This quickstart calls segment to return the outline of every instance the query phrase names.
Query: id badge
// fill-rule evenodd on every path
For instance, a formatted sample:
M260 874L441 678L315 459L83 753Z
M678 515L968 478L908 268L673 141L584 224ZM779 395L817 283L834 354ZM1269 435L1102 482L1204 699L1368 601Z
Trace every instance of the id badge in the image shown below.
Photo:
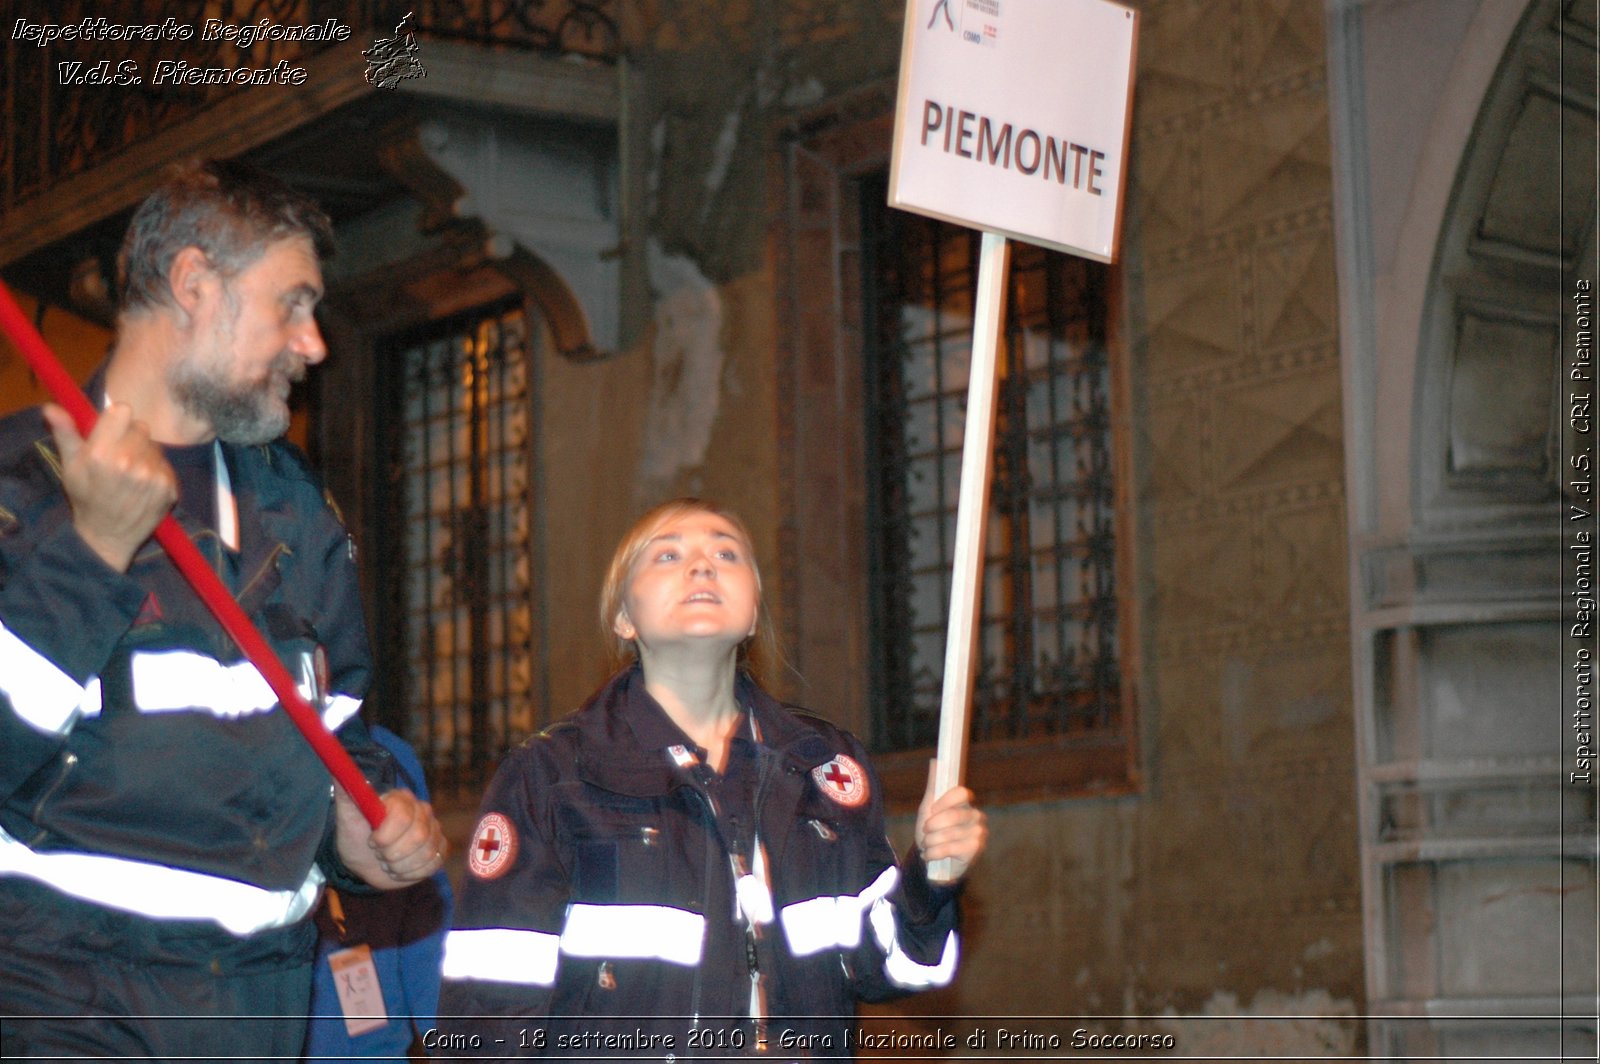
M365 943L329 954L327 959L334 977L336 991L349 1035L353 1037L384 1027L388 1022L382 994L370 948Z

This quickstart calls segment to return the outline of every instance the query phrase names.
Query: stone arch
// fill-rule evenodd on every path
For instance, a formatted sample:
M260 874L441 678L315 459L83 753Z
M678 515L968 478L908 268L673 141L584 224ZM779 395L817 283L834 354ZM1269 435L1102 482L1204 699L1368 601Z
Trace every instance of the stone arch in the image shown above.
M1593 835L1593 795L1576 794L1566 779L1562 672L1552 654L1562 643L1561 359L1564 300L1594 250L1595 25L1593 9L1551 0L1468 6L1439 1L1373 5L1352 0L1334 6L1329 39L1336 193L1341 215L1339 265L1350 519L1351 634L1369 1016L1433 1016L1423 1022L1372 1019L1370 1052L1383 1057L1593 1053L1593 1021L1555 1019L1593 996L1595 854L1564 842L1570 833ZM1560 167L1563 143L1586 161L1584 167Z
M1564 203L1577 207L1571 186L1581 167L1560 167L1561 145L1582 143L1584 126L1594 124L1593 89L1576 83L1577 54L1562 61L1566 29L1555 3L1543 0L1529 6L1485 95L1459 165L1439 232L1419 326L1412 490L1413 526L1438 531L1468 527L1521 527L1545 524L1560 495L1558 362L1563 307L1596 226L1592 201L1580 209L1558 209Z

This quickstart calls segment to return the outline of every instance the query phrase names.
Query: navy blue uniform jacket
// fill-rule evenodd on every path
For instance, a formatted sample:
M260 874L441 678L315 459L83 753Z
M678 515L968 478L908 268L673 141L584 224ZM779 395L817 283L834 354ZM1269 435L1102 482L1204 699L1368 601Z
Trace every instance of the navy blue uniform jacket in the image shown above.
M754 746L753 847L730 828L740 810L713 809L702 758L647 691L637 665L616 675L583 708L509 754L484 797L453 931L447 936L438 1044L516 1059L533 1054L684 1059L753 1053L763 1037L772 1056L849 1055L855 1005L950 982L956 965L956 891L930 886L920 857L898 865L885 833L882 792L859 742L839 728L780 704L742 676L736 693L747 714L740 731Z

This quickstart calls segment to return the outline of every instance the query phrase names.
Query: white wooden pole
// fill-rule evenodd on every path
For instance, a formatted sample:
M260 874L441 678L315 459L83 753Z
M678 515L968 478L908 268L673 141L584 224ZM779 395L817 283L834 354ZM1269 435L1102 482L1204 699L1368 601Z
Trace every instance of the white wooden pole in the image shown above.
M963 780L978 639L980 592L982 583L998 370L997 354L1004 330L1009 248L1005 236L985 231L982 237L973 324L973 333L957 515L934 793L940 795ZM935 882L952 880L956 873L948 858L930 864L929 875Z

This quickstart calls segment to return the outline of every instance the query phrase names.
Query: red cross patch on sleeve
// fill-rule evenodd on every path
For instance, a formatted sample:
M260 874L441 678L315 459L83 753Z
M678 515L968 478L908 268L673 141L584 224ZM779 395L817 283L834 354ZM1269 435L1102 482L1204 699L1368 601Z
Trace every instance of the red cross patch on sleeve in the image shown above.
M854 808L866 803L871 793L867 774L861 765L848 755L839 754L828 762L813 769L811 775L818 788L831 800L845 807Z
M473 875L484 880L491 880L499 877L510 869L517 849L516 831L507 817L498 813L489 813L482 818L475 829L468 853L468 866Z

